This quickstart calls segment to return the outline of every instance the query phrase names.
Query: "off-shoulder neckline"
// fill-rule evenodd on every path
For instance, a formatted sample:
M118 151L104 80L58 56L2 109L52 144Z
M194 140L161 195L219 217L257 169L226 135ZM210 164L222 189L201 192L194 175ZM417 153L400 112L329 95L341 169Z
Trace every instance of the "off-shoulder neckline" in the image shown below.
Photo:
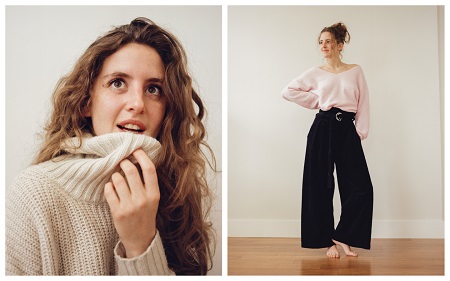
M351 68L338 73L332 72L325 70L318 66L317 68L320 69L320 70L330 74L337 75L345 73L351 71L360 67L359 65L356 65L352 67Z

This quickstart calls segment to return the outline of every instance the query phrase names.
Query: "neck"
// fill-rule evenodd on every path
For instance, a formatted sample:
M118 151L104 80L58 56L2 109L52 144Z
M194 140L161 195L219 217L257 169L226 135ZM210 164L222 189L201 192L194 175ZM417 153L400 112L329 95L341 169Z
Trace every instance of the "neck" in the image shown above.
M325 67L332 69L338 69L343 66L344 66L344 63L338 58L328 58L327 60L327 64L326 62Z

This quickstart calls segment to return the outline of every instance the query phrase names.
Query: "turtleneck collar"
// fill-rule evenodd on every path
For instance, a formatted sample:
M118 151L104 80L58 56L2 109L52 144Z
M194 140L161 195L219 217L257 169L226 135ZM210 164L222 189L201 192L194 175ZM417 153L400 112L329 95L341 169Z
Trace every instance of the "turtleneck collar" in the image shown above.
M71 138L66 140L63 144L63 149L70 155L63 155L53 160L40 164L46 173L74 198L79 200L97 203L101 203L105 201L103 191L105 184L110 180L113 173L120 170L118 164L123 160L127 158L136 164L136 160L131 155L135 150L140 149L144 150L149 156L151 160L154 160L161 146L157 140L148 136L124 132L118 132L99 136L85 135L81 141L77 138Z

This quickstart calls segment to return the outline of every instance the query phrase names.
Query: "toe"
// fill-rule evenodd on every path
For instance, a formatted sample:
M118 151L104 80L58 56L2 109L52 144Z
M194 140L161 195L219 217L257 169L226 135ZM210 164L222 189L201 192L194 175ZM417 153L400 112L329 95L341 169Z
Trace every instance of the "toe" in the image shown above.
M351 251L349 251L347 255L356 257L357 256L358 256L355 252Z

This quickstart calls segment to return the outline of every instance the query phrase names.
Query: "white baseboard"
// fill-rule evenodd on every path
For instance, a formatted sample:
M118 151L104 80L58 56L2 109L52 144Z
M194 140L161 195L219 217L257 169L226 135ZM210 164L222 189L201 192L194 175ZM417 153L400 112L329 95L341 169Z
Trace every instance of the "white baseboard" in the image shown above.
M444 238L444 220L374 220L372 230L372 238ZM228 222L228 237L300 237L300 221L296 220L253 220L231 219Z

